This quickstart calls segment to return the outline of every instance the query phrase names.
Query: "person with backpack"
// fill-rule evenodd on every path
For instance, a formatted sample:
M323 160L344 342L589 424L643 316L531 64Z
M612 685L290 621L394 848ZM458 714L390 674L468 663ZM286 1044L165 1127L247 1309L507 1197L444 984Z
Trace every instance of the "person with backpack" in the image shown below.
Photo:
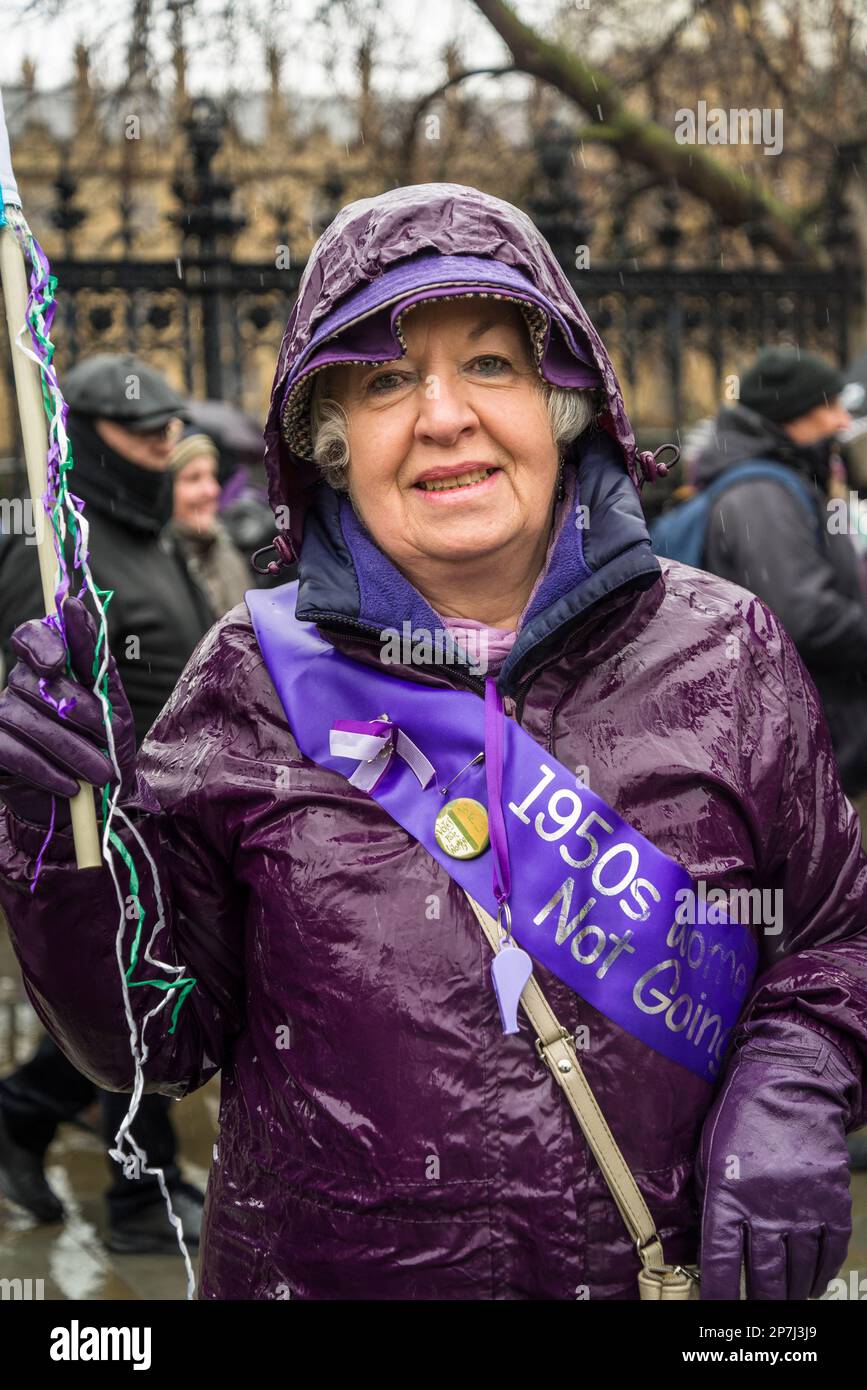
M792 347L764 348L741 380L739 403L719 409L714 430L691 466L696 496L660 517L650 530L655 553L705 569L756 594L775 612L792 638L820 694L846 794L857 805L867 837L867 599L861 582L859 556L846 527L833 524L837 513L827 508L836 436L851 420L839 399L844 383L842 375L821 357Z

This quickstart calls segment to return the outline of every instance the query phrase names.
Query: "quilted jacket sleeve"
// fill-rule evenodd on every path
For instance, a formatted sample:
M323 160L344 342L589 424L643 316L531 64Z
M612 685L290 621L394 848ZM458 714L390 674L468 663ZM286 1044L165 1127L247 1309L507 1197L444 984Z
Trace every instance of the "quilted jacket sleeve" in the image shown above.
M145 1089L178 1096L201 1085L219 1069L243 1023L245 901L232 873L233 848L220 807L232 788L232 747L236 721L245 718L244 679L257 655L246 629L228 616L203 638L138 756L138 794L112 823L118 840L114 857L116 884L107 866L79 871L75 866L70 832L55 834L32 892L35 857L45 832L17 820L6 807L0 808L0 898L30 999L43 1024L72 1062L96 1084L114 1090L132 1089L131 1020L139 1034L146 1014ZM125 1007L118 956L129 979L129 1017ZM139 920L133 894L137 879L142 913ZM133 877L120 852L120 842L131 859Z
M843 1051L861 1082L859 1093L853 1096L849 1130L867 1123L867 856L862 849L859 816L843 794L824 716L815 687L787 633L763 605L756 604L767 626L765 636L776 688L773 697L787 704L789 736L785 753L785 773L776 822L769 839L769 881L780 897L783 930L759 927L759 971L735 1037L749 1035L767 1015L795 1020L820 1034Z

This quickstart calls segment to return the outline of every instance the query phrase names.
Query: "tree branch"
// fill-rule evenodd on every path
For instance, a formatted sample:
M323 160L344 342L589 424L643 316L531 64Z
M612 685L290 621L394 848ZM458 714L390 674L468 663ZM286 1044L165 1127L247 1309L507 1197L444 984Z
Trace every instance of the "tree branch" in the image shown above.
M782 260L820 263L818 247L799 233L798 216L757 183L693 145L678 144L673 134L655 122L641 118L627 108L621 88L599 69L592 68L579 56L548 40L520 20L505 0L473 0L478 10L486 17L510 50L516 68L553 85L609 131L607 141L623 159L632 161L671 180L712 207L723 225L735 227L762 219L769 244Z
M450 89L468 79L480 75L492 75L497 76L514 73L514 66L482 67L465 70L455 74L418 100L411 109L406 125L401 146L398 183L405 185L414 182L413 176L417 142L418 123L428 107Z
M758 22L755 15L752 0L746 0L746 11L750 21L745 27L745 35L756 59L764 69L791 108L798 109L800 123L804 130L814 139L830 148L835 148L835 141L815 128L804 116L802 103L800 103L787 80L772 61L758 34Z
M654 76L664 61L671 56L682 33L698 16L701 12L715 4L717 0L695 0L691 10L685 11L653 53L639 58L640 69L635 74L625 77L622 82L623 89L627 91L633 87L644 83Z

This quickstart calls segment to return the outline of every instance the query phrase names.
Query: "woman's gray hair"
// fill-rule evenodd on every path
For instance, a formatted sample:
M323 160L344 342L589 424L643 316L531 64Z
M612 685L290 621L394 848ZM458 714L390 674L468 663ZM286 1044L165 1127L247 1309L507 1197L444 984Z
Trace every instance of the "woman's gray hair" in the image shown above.
M336 492L348 492L349 450L348 440L349 424L345 410L337 401L327 396L323 379L329 373L320 371L313 387L310 408L314 459L323 477ZM538 378L538 388L545 396L552 435L561 457L567 446L585 430L594 416L593 393L590 389L580 390L557 387Z

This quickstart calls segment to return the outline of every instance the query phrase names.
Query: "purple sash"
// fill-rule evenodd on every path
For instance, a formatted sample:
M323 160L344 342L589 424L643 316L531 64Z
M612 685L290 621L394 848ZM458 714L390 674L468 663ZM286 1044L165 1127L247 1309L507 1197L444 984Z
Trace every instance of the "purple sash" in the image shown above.
M711 1082L717 1077L757 965L757 948L749 932L734 922L683 926L675 918L685 890L696 893L688 871L653 846L511 719L504 722L503 806L512 872L512 927L516 941L586 1001L651 1048ZM443 852L433 834L437 815L447 800L440 791L484 749L485 703L470 691L437 689L409 682L343 656L295 614L297 583L274 590L251 590L245 595L259 645L299 750L316 764L340 774L368 793L441 864L450 876L496 917L489 848L476 859L456 859ZM484 765L465 770L448 795L487 802Z

